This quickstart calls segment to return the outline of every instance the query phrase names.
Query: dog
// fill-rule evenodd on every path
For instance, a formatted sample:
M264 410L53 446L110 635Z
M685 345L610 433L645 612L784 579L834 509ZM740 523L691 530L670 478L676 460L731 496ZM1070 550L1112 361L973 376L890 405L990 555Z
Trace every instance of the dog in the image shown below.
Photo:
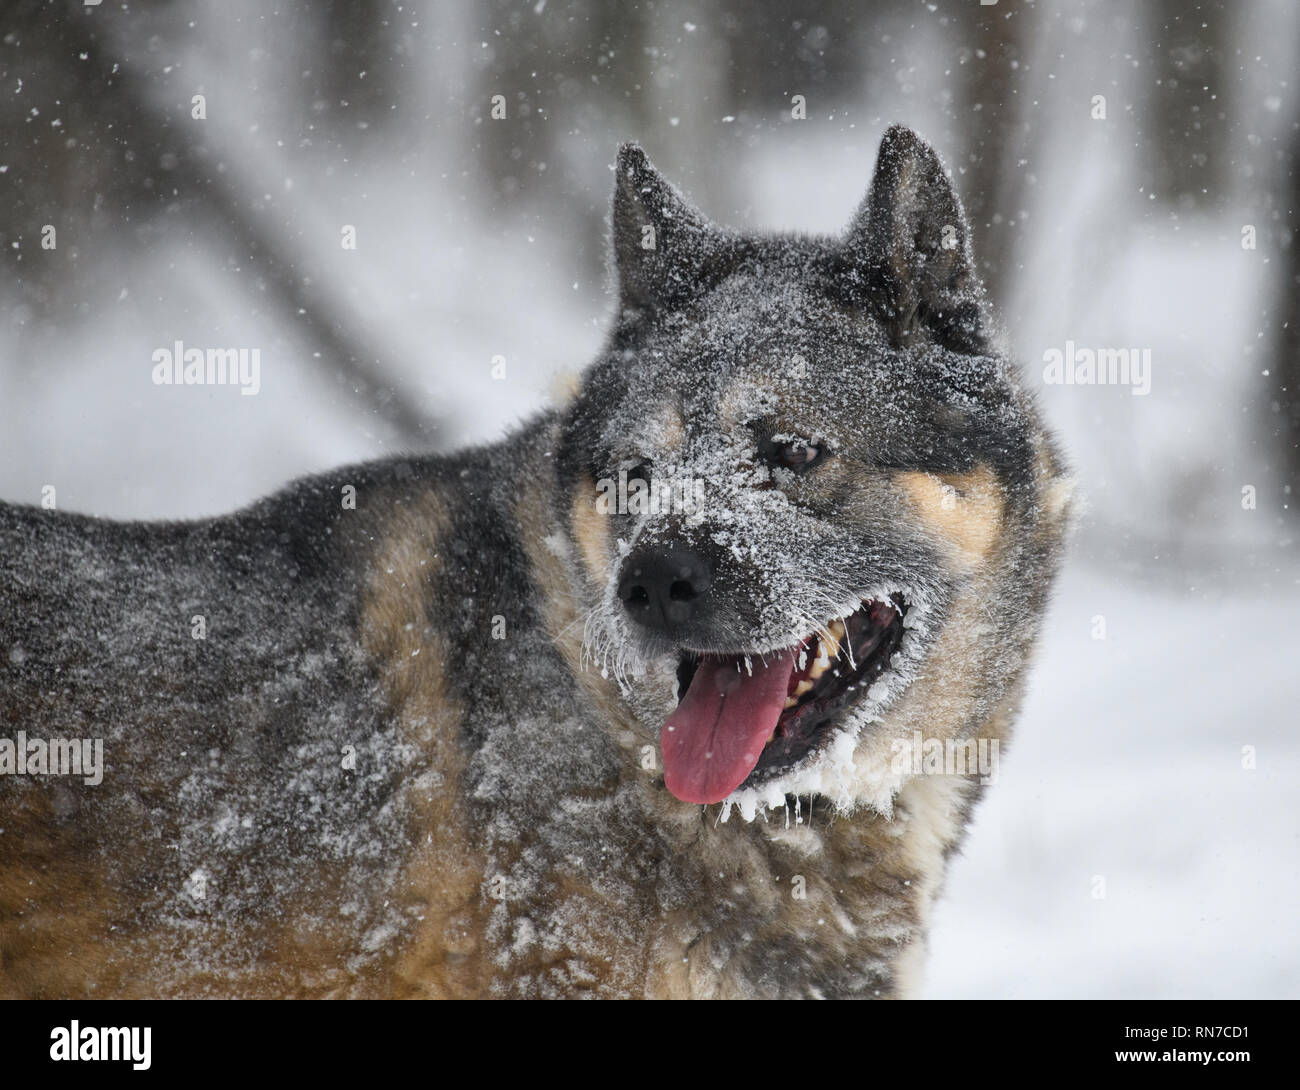
M618 151L612 221L618 304L606 345L566 403L545 410L503 441L444 456L399 457L308 477L230 516L185 522L117 522L12 504L0 506L0 739L0 994L9 997L907 997L920 987L930 909L990 775L931 757L993 752L1009 738L1069 520L1070 476L1014 364L997 347L960 202L935 152L907 127L887 130L867 197L842 237L749 236L711 224L630 144Z

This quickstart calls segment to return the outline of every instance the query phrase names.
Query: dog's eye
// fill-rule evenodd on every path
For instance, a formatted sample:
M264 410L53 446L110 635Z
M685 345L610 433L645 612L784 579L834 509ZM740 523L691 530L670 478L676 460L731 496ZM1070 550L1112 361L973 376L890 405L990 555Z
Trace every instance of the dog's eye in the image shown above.
M652 476L652 464L648 461L643 461L627 471L627 480L630 482L636 480L640 480L648 484L650 483Z
M760 454L770 465L787 469L797 473L802 473L823 462L829 453L825 445L801 438L788 438L783 436L770 438L763 443Z

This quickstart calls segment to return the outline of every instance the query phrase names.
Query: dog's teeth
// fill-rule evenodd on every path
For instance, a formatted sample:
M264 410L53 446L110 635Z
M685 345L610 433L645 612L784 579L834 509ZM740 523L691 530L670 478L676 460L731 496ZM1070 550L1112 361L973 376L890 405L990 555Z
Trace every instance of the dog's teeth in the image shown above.
M842 619L837 618L828 626L830 634L834 637L837 643L843 640L845 636L845 628Z
M775 729L768 737L765 744L770 744L774 740L775 736Z
M790 695L785 702L783 711L794 707L798 702L796 698Z
M818 663L831 661L839 657L845 642L843 627L837 632L833 623L827 633L819 639L819 656Z
M812 682L806 679L800 681L796 687L794 693L796 697L801 696L812 690L814 686Z

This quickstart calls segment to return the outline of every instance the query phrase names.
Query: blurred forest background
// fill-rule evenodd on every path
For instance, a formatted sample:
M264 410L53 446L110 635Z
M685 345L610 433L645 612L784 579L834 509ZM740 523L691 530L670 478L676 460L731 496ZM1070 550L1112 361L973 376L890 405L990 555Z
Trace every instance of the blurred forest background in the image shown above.
M606 246L614 148L631 138L707 213L730 227L838 232L866 192L881 132L894 120L914 126L946 159L973 223L977 255L1004 328L1077 468L1084 511L1029 705L1016 786L994 793L951 888L932 973L934 994L1297 994L1297 816L1294 611L1300 599L1293 498L1300 461L1300 6L1283 0L1029 0L728 1L464 0L6 1L0 14L0 435L0 497L30 503L52 482L61 508L119 517L183 517L228 511L303 473L400 450L440 449L493 437L537 408L598 349L609 312ZM179 340L193 346L261 348L262 390L153 386L151 352ZM1078 345L1152 350L1152 391L1042 384L1043 352ZM1100 908L1087 894L1095 871L1132 874ZM1260 767L1243 775L1237 751L1258 742Z

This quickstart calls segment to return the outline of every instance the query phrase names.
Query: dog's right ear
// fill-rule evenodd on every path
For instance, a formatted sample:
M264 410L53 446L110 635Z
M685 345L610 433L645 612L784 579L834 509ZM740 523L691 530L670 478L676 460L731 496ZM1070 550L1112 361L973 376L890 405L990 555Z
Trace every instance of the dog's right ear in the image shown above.
M707 280L706 269L721 253L722 236L650 163L640 146L629 143L620 146L616 164L616 183L613 208L613 242L621 309L643 311L670 309L696 294Z

